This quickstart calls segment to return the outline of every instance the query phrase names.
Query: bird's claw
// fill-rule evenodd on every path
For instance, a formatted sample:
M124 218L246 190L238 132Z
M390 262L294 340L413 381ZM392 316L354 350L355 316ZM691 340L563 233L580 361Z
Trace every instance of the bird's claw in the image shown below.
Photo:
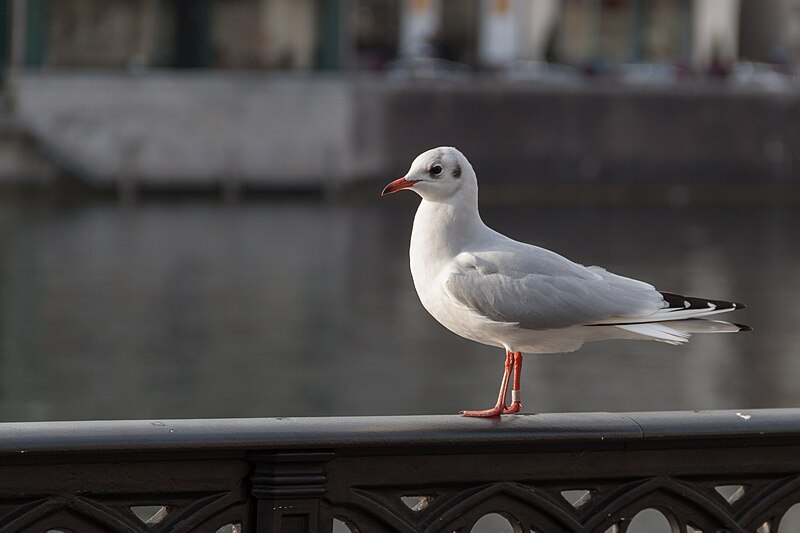
M519 412L522 406L520 401L515 401L509 406L504 405L506 404L498 405L490 409L477 411L464 410L459 412L460 416L483 418L497 418L504 414L514 414Z
M469 417L486 418L497 418L507 410L506 405L499 405L490 409L484 410L475 411L467 410L460 412L461 416Z

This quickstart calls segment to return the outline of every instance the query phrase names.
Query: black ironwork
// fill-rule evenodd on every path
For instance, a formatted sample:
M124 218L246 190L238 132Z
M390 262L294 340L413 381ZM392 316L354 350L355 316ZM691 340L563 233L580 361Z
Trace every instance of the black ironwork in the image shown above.
M495 420L469 419L453 416L18 423L0 424L0 532L232 532L330 533L335 519L357 532L469 532L480 518L492 512L504 516L515 532L625 532L636 515L647 508L661 511L676 532L776 532L787 510L800 502L800 409L610 414L517 415Z

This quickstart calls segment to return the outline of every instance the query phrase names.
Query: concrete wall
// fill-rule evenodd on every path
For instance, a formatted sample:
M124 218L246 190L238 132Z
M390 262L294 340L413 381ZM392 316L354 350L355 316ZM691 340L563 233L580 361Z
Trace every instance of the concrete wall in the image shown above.
M55 150L74 161L74 167L87 169L91 179L112 181L126 179L152 184L177 185L207 185L220 181L258 182L265 179L272 185L315 186L320 179L338 179L359 169L348 160L354 149L351 132L354 115L352 93L341 81L321 79L309 84L302 79L289 80L243 75L170 74L140 77L122 74L40 74L19 76L12 82L16 117Z
M463 88L433 91L421 88L390 91L385 97L385 144L394 148L389 152L392 166L401 165L411 152L440 144L455 144L486 171L501 175L508 180L639 182L762 181L800 178L797 158L800 153L800 100L797 94L746 93L724 90L719 87L649 90L623 87L547 90L530 87L500 87L489 85L482 88Z
M224 182L270 187L300 187L334 186L366 179L386 180L403 174L414 156L427 148L445 144L460 147L477 166L484 180L577 183L597 182L696 183L743 181L780 182L800 179L800 95L796 92L751 92L712 85L657 88L624 86L546 87L477 78L462 83L391 81L384 78L286 77L255 75L154 73L139 77L125 74L19 74L12 83L15 116L67 162L101 184L126 179L153 186L206 186Z

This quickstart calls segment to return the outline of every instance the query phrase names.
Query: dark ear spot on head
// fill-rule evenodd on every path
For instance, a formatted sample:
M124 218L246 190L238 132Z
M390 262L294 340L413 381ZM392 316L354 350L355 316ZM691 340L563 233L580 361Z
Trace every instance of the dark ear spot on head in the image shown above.
M457 162L453 171L453 177L456 178L460 178L461 174L461 167Z

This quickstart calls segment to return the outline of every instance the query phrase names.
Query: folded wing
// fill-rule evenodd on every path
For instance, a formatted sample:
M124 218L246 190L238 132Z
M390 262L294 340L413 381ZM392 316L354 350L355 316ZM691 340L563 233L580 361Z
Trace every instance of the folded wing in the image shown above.
M555 329L578 325L590 325L614 319L634 322L651 315L668 306L663 296L649 284L614 274L598 267L585 267L547 250L531 246L522 251L511 250L463 253L456 257L456 268L447 281L445 287L452 298L491 320L518 324L522 328L536 330Z

